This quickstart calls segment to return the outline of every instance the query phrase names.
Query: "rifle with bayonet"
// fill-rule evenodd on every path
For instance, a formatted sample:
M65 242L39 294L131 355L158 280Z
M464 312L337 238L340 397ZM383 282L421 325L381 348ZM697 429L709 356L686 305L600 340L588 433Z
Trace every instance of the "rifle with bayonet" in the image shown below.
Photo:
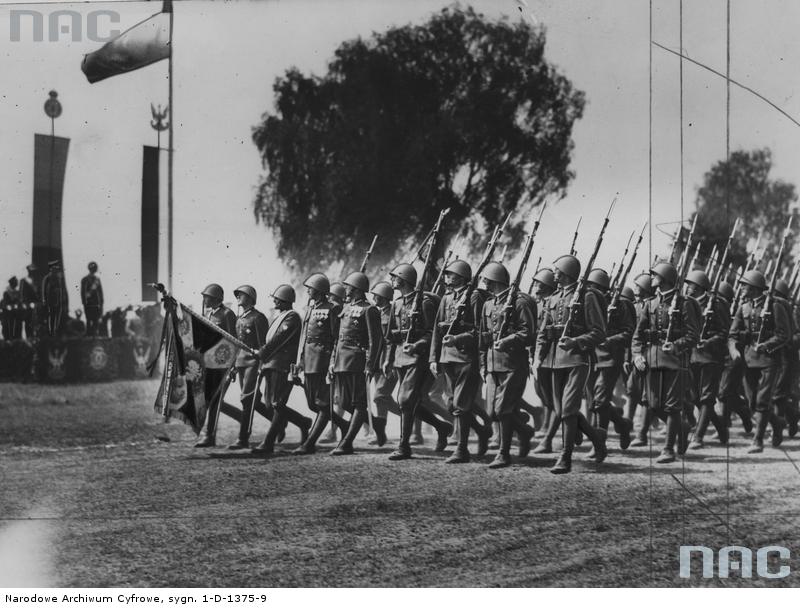
M665 341L665 345L671 343L672 332L681 313L679 305L682 298L682 292L683 284L689 265L688 260L692 242L696 228L699 213L695 213L691 228L677 268L677 274L675 290L669 310L669 319Z
M578 282L570 305L568 314L559 343L570 337L571 327L580 308L586 291L588 281L588 277L591 271L603 240L604 234L610 220L610 215L618 198L615 197L612 202L605 217L601 230L596 240L593 252L588 263L584 269L584 271Z
M368 261L373 252L378 237L377 233L374 237L368 250L366 251L365 256L359 269L360 273L365 273L366 271Z
M539 256L537 264L532 277L531 280L529 288L527 293L531 295L535 284L535 278L540 269L542 258L542 256Z
M621 274L618 273L611 285L612 295L608 309L607 320L610 322L613 311L618 307L619 300L622 289L624 287L633 265L637 256L638 250L642 242L647 223L645 222L631 256L627 265L623 264L627 251L627 247L620 265Z
M700 339L703 340L708 337L708 333L713 316L719 288L722 281L724 267L727 263L734 237L739 225L739 218L736 218L730 234L727 240L725 248L722 253L719 265L720 270L714 278L704 313L703 325L700 334Z
M761 322L757 338L756 344L760 344L763 342L765 326L769 318L773 316L773 310L776 283L778 278L781 263L784 253L786 244L793 222L794 216L790 215L774 265L771 276L769 287L761 312Z
M449 249L444 259L443 263L435 281L431 289L431 292L438 294L440 288L443 282L444 278L444 273L453 255L453 250Z
M582 216L580 216L575 230L572 242L570 249L570 255L575 255L576 253L575 245L577 240L582 219Z

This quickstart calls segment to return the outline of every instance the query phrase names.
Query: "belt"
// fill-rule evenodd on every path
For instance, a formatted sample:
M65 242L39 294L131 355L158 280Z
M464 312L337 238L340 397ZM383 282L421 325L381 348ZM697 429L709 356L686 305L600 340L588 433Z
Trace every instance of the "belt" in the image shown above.
M367 348L360 340L346 337L341 337L340 340L342 343L362 348Z

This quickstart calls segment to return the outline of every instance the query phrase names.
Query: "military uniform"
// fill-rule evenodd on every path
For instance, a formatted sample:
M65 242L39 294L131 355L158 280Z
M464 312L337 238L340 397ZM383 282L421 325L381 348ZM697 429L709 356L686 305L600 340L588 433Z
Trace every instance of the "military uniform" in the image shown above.
M632 354L634 358L642 356L647 364L646 377L646 388L648 404L655 414L667 422L667 437L663 455L665 463L674 458L675 443L680 434L679 452L683 453L687 447L688 428L684 428L682 417L684 400L689 384L688 371L689 359L699 336L700 326L700 313L698 304L693 299L681 296L674 288L667 291L659 291L655 297L647 302L638 319L632 343ZM671 335L667 336L673 299L678 297L676 319L671 329ZM669 353L663 351L662 346L668 342L672 344L674 351Z
M762 446L767 424L772 422L775 439L782 436L782 422L778 416L777 408L773 408L773 398L780 369L782 349L791 342L791 311L786 306L776 299L773 306L772 314L767 317L762 332L762 313L766 298L762 296L753 301L745 300L738 309L730 331L731 347L741 346L744 350L744 387L746 398L756 418L756 432L753 447ZM756 343L761 332L764 353L756 350Z
M28 341L34 340L35 334L35 328L37 320L37 310L40 300L37 286L33 278L29 276L22 279L20 286L20 292L22 308L21 318L25 329L25 336Z
M241 392L240 400L243 412L240 428L238 446L243 447L247 445L252 429L252 423L255 403L261 400L259 381L259 361L256 356L244 350L239 350L235 363L238 373ZM236 321L236 334L238 339L257 352L265 343L269 327L269 323L266 316L254 308L250 308L242 312Z
M48 332L50 336L54 336L60 333L62 322L66 319L69 309L68 296L63 273L59 270L51 270L44 278L42 284L42 301L45 307Z
M212 446L216 433L220 408L224 397L220 388L229 370L223 369L206 369L204 389L205 397L208 407L206 427L204 434L204 440L208 440ZM216 326L232 335L236 335L236 325L237 321L235 313L221 304L215 308L206 308L204 316Z
M391 344L388 338L388 333L392 311L392 304L390 303L383 307L379 308L381 325L381 334L380 365L372 380L372 398L376 411L376 416L372 419L375 425L375 418L381 419L384 426L389 412L400 415L400 408L393 396L397 383L397 375L392 371L387 375L384 370L391 348Z
M576 342L575 348L569 351L558 344L564 332L577 286L576 282L559 288L548 300L544 321L537 337L538 374L542 389L551 398L556 414L562 421L563 444L561 456L553 472L568 472L571 467L571 457L579 430L589 437L593 444L597 461L602 462L606 458L605 431L591 426L581 410L581 403L589 376L590 366L595 356L595 350L606 338L606 313L602 294L591 287L587 288L577 313L573 317L569 335Z
M797 346L798 330L794 308L789 300L776 294L774 299L776 306L781 306L786 309L790 324L790 339L786 345L781 351L780 366L773 399L774 405L774 412L780 417L788 421L790 430L789 435L793 436L797 433L798 415L795 402L799 360Z
M19 289L13 287L9 284L6 288L0 301L0 318L2 318L2 335L5 340L16 340L21 338L22 327L21 316L21 295Z
M422 304L414 335L408 336L415 296L413 291L396 299L393 303L388 335L391 343L388 356L388 364L394 366L399 381L398 403L401 410L401 438L397 453L410 456L410 442L415 416L434 427L438 434L437 451L444 450L447 438L453 426L437 418L424 404L424 398L430 390L434 380L428 365L430 346L436 314L436 306L433 299L426 295L422 298ZM411 351L406 353L402 347L407 343L411 345Z
M102 284L99 277L95 274L89 274L82 278L81 283L81 298L84 309L88 336L97 336L99 322L102 315L104 302Z

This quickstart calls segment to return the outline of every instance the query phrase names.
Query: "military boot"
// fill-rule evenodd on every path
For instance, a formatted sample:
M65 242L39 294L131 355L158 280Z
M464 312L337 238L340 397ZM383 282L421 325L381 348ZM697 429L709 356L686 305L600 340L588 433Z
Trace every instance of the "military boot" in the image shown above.
M445 460L446 463L451 464L466 463L470 461L470 454L468 448L470 430L470 426L466 420L460 420L459 417L456 418L460 424L456 425L459 431L458 443L456 449L450 457Z
M365 410L361 409L356 409L353 413L347 433L336 448L329 453L334 456L349 455L354 453L353 442L357 436L362 426L367 419L367 414Z
M437 442L434 451L441 452L446 450L448 438L453 429L453 425L438 418L425 407L420 404L416 409L416 415L419 419L435 428L437 432Z
M297 448L292 453L296 455L301 455L316 453L316 444L328 424L330 417L329 411L323 407L317 414L308 436L306 440Z
M531 450L531 444L535 431L527 425L522 423L518 420L514 419L514 429L518 435L519 445L519 457L524 458L528 456Z
M747 453L759 453L763 452L763 442L766 432L766 428L769 421L766 413L757 411L754 416L755 418L755 434L751 446L747 449Z
M514 429L514 422L511 415L501 417L500 424L500 450L493 461L489 464L489 468L494 469L509 467L512 463L510 455L510 450Z
M562 450L558 459L554 466L549 470L553 474L567 474L571 472L572 462L572 455L578 430L578 421L576 416L571 416L562 420L561 424L562 430Z
M471 418L471 427L476 433L478 440L477 456L482 456L487 452L492 433L492 429L491 422L482 425L478 423L478 416L474 414Z
M280 432L284 428L287 417L287 413L284 408L280 407L275 409L271 425L263 441L251 450L252 453L257 454L268 455L274 453L274 445Z
M387 420L385 417L373 416L373 422L372 426L376 437L368 443L371 445L376 445L380 447L386 444L388 439L385 430L386 430Z
M776 406L770 416L769 422L772 427L772 432L771 443L773 447L779 447L783 441L783 433L786 426L786 422L779 412L779 408Z
M649 445L648 437L648 433L652 420L653 415L649 408L645 408L642 425L638 432L635 440L631 442L630 447L641 447Z
M390 461L410 459L412 455L410 444L410 440L414 427L414 416L412 411L408 410L401 410L400 416L401 428L401 437L398 447L388 458Z

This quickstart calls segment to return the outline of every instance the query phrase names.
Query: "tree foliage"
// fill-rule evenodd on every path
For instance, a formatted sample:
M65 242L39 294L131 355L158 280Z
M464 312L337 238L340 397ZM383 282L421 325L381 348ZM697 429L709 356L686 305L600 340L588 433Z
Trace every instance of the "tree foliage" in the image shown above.
M274 230L280 256L298 261L296 270L304 272L340 262L350 268L357 265L375 233L381 234L373 259L375 264L388 263L402 249L425 235L442 209L449 207L448 232L477 240L512 209L527 210L549 196L562 197L573 175L569 168L573 123L583 115L584 96L544 58L545 32L522 22L492 21L470 9L455 5L438 12L422 25L409 25L341 43L322 78L291 69L274 82L275 110L265 114L252 134L266 172L260 181L254 205L256 218ZM526 218L516 214L509 236L518 235Z
M729 160L716 163L704 177L704 181L697 193L698 219L696 233L704 253L708 255L715 244L720 252L724 248L735 219L740 218L741 226L733 243L730 258L734 266L744 266L750 250L754 249L759 231L764 231L759 249L766 247L761 270L765 270L770 259L775 259L790 215L794 215L794 230L787 240L786 249L782 271L791 264L793 247L796 241L795 235L800 226L797 220L797 210L791 207L798 199L794 184L770 178L772 159L770 150L766 148L752 151L736 151L731 154Z

